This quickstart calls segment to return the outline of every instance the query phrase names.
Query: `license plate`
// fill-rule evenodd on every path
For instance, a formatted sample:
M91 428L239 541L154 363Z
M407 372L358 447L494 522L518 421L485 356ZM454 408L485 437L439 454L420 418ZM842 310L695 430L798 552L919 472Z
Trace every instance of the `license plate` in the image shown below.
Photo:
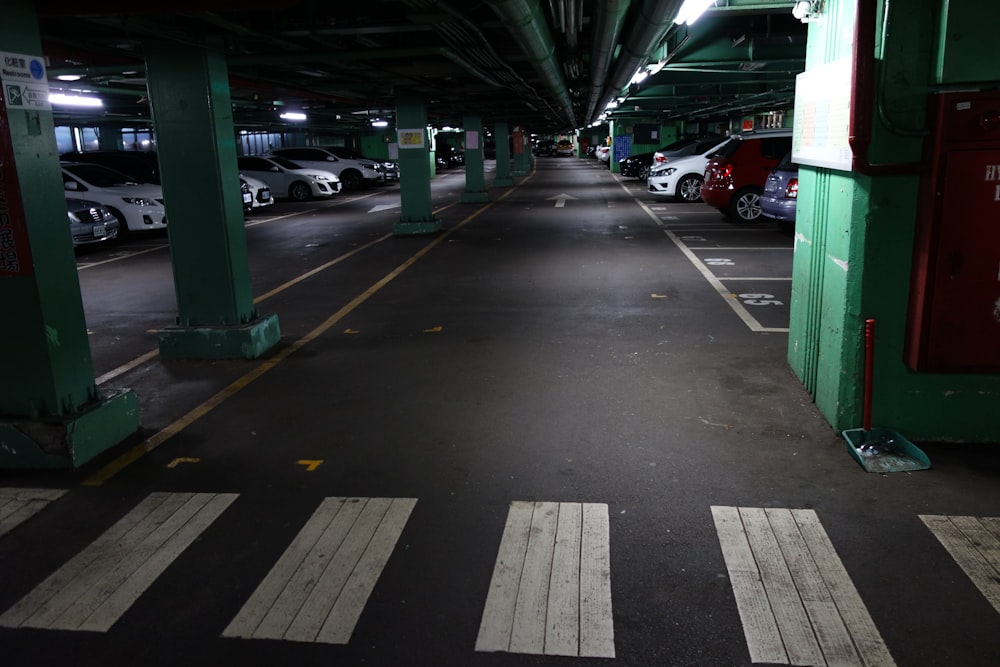
M252 203L252 193L244 193L243 196L243 200L244 204L248 204Z
M94 237L106 237L106 230L105 225L93 225L93 233Z
M773 181L768 181L765 185L764 192L775 192L777 189L777 183Z

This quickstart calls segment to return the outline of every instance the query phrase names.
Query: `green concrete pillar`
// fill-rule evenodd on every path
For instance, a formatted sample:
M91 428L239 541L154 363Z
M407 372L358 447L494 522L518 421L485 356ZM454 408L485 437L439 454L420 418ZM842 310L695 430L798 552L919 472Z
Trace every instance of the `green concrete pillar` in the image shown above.
M397 101L397 129L399 151L401 207L400 219L394 226L393 232L397 235L412 235L433 233L440 230L441 222L433 217L430 183L431 175L430 135L427 126L427 113L426 104L423 100L411 97L401 96Z
M254 308L236 158L236 150L228 76L222 52L190 45L148 44L146 50L148 86L157 138L159 163L169 223L171 255L178 308L177 325L159 331L160 356L167 358L257 358L279 341L280 331L276 315L260 316Z
M0 327L0 349L5 350L4 382L0 384L0 468L74 468L125 439L139 429L139 412L135 393L129 390L100 390L96 387L72 242L68 229L61 176L36 15L33 0L12 0L5 4L0 40L5 50L5 87L0 99L0 292L7 326ZM15 69L24 79L9 75Z
M104 151L117 151L125 149L121 133L121 126L118 124L112 124L102 123L97 125L98 137L98 149Z
M482 121L479 115L467 115L464 119L465 137L465 161L466 189L461 198L461 202L477 203L490 201L489 195L485 187Z
M512 176L526 176L529 172L530 166L529 159L531 155L529 144L529 138L523 127L519 126L515 126L512 133L513 139L513 163Z
M493 181L493 185L497 187L508 187L513 185L513 181L511 177L511 163L510 146L511 136L509 130L509 124L505 121L495 123L496 159L496 174Z

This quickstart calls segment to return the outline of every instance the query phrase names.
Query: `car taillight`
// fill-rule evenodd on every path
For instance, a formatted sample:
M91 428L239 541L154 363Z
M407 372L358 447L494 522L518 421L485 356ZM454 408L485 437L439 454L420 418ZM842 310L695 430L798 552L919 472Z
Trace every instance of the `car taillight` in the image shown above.
M732 163L727 163L720 166L719 171L719 176L722 178L730 178L733 171L733 167Z
M785 194L786 198L797 198L798 187L798 183L797 179L791 179L788 183Z
M663 155L662 155L658 153L654 154L654 162L659 163L663 163L667 161L667 158Z

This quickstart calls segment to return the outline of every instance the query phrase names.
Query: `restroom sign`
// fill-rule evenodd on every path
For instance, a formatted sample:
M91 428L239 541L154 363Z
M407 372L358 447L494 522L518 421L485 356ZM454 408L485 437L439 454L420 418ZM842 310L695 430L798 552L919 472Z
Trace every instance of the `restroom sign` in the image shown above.
M0 93L7 109L50 110L49 91L44 62L41 56L0 52Z

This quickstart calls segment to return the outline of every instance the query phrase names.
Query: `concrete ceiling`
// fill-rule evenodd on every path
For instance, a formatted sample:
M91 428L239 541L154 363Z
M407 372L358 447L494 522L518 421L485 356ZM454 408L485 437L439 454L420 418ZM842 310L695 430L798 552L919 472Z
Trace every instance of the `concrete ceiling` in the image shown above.
M806 26L790 15L792 3L761 0L719 0L692 26L673 24L681 0L304 0L103 1L86 3L54 0L38 3L43 50L49 61L50 86L54 92L93 91L105 101L104 109L88 112L57 110L57 123L149 119L143 48L153 40L216 47L226 54L237 127L278 128L280 110L302 110L316 128L349 132L364 129L375 116L392 120L398 94L414 93L427 100L432 123L460 126L465 113L479 113L486 123L504 119L543 133L581 128L596 120L610 101L625 97L611 116L641 122L700 118L723 119L732 114L791 107L795 75L804 69ZM662 70L638 84L629 83L636 71L651 63L661 63ZM56 78L70 75L83 77L70 83Z

